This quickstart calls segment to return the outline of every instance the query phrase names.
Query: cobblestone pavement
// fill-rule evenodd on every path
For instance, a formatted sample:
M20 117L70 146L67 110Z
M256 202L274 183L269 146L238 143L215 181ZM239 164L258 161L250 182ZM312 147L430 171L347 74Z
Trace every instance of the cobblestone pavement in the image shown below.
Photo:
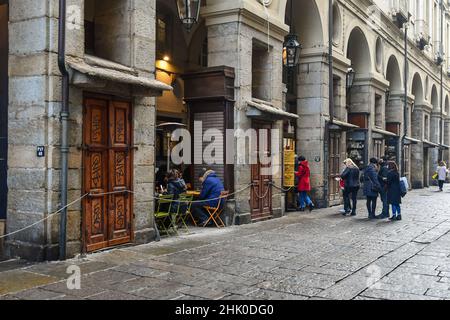
M319 210L312 213L293 213L286 217L261 223L218 230L214 229L197 229L193 234L135 247L128 247L90 255L83 258L62 262L31 265L23 261L0 262L0 299L189 299L227 299L254 300L277 299L301 300L312 299L450 299L450 188L443 193L437 193L430 189L411 192L407 197L403 209L404 220L400 222L368 221L362 202L357 218L345 217L337 213L339 208ZM82 271L81 290L68 290L66 269L71 265L78 265Z

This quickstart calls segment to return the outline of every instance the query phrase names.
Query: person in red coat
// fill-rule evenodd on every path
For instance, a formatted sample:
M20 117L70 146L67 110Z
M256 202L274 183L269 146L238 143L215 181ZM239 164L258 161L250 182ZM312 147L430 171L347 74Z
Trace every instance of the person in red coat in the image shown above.
M299 165L298 170L295 174L298 178L298 189L299 193L300 211L304 211L307 206L311 212L314 208L314 205L310 198L308 194L311 190L310 175L310 171L309 164L305 157L299 157Z

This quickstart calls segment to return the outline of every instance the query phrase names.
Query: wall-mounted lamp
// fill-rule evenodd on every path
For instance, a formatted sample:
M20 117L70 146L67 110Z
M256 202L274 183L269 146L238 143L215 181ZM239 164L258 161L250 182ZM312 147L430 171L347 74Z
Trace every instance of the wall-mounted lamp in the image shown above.
M179 18L189 33L192 28L194 24L198 23L199 19L200 10L201 4L201 0L176 0L176 4L178 9Z
M300 54L302 47L300 43L299 44L297 35L293 34L286 35L286 39L284 43L283 54L283 63L285 67L291 68L296 67L299 63L300 58Z
M355 70L351 67L349 68L348 68L346 76L346 86L347 90L349 90L353 87L355 79L356 74Z

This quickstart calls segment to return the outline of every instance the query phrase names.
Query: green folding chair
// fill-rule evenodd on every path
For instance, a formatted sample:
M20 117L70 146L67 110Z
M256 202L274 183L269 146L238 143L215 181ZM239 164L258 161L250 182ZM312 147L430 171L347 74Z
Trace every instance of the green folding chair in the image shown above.
M156 223L158 227L164 231L166 235L170 235L169 230L172 229L176 231L174 227L171 210L172 206L173 199L173 195L161 195L158 199L158 207L154 214Z
M178 200L178 208L176 218L176 225L181 224L182 227L189 233L190 233L190 231L186 223L189 217L191 217L191 209L192 205L193 197L185 194L180 194Z

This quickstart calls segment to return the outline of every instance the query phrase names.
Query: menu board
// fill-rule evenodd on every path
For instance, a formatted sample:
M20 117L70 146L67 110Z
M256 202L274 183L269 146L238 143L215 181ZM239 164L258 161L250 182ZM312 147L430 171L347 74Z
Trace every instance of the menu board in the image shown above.
M284 186L289 188L295 186L295 151L293 150L285 150L284 153Z

